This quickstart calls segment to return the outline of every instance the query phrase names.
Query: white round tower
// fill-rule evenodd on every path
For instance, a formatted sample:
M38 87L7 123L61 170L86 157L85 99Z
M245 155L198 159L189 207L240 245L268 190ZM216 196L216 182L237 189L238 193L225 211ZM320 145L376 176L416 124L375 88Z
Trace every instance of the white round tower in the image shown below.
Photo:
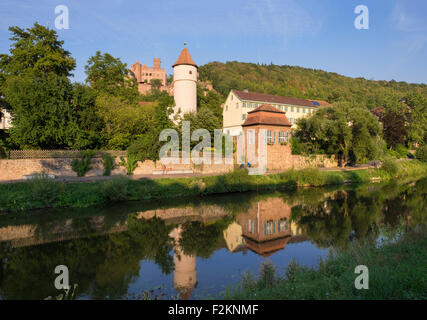
M173 66L174 75L173 88L174 99L175 103L174 110L175 115L176 114L181 111L181 115L191 112L197 112L197 87L198 67L194 62L187 48L184 47L179 56L178 59Z

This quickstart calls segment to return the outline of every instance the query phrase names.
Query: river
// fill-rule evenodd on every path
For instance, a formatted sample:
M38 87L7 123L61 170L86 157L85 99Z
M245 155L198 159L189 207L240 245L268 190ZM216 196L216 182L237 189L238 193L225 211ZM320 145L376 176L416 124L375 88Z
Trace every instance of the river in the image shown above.
M263 261L270 260L282 274L291 260L313 268L333 250L344 250L353 241L375 241L391 237L426 221L427 178L416 182L402 183L371 184L334 189L316 188L301 189L292 193L243 193L159 202L132 202L99 208L48 210L0 214L0 299L41 299L61 293L54 286L56 266L63 265L68 268L70 285L77 284L75 299L139 299L143 298L178 299L195 299L218 298L226 288L238 284L243 273L250 272L256 275Z

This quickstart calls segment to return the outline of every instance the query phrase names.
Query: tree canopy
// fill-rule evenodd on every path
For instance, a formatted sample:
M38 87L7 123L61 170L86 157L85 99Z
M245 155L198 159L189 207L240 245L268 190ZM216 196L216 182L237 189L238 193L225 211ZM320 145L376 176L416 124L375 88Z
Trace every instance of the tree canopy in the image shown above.
M375 159L382 153L384 146L381 136L382 128L376 117L369 112L365 107L358 105L353 105L347 102L339 102L330 107L322 108L309 118L300 118L297 122L298 128L295 136L302 142L306 144L312 153L321 152L332 154L341 154L345 160L356 163L362 162Z

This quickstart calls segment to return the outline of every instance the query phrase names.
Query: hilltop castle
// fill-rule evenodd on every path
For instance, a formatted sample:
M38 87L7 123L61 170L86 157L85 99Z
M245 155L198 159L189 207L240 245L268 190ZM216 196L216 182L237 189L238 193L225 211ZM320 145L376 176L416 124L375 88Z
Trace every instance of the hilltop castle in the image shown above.
M198 67L193 60L187 48L184 46L177 60L173 65L173 82L170 84L167 83L166 70L161 67L161 62L160 58L153 58L153 67L142 64L138 61L130 67L130 75L135 78L138 84L138 90L141 94L145 94L150 91L153 87L158 86L159 90L168 92L168 94L173 95L175 103L174 108L174 114L180 113L183 114L197 111L197 94L198 72ZM208 90L213 90L212 86L208 83L201 83L202 86ZM159 80L155 82L152 80Z

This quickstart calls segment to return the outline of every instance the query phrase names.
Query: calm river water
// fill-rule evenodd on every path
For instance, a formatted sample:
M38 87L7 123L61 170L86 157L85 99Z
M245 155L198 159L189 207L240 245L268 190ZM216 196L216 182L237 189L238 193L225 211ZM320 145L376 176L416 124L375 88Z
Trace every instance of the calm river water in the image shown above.
M145 291L155 289L150 297L193 299L219 297L226 287L237 284L244 272L250 271L256 275L262 262L270 259L282 274L291 259L310 267L316 267L320 259L326 257L331 249L344 249L352 241L374 240L401 232L417 224L426 222L426 209L427 178L413 183L400 184L396 183L364 185L345 189L303 189L293 193L243 193L168 202L129 203L101 208L49 210L0 215L0 299L43 299L60 293L54 286L56 265L66 265L69 270L70 285L77 284L76 299L136 299Z

